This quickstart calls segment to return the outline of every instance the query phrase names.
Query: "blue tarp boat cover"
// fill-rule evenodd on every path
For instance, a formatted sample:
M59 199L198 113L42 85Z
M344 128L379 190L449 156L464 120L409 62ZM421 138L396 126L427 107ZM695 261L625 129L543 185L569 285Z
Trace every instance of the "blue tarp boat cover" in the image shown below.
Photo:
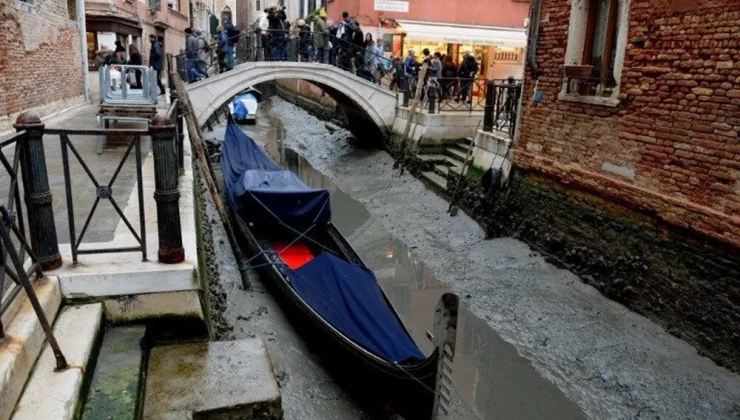
M296 270L292 270L286 266L279 268L290 281L293 288L322 318L353 341L387 361L400 363L426 359L424 355L416 345L385 300L376 278L371 271L346 261L328 252L324 252ZM309 218L329 221L330 215L328 191L308 188L296 175L282 169L250 138L234 122L229 122L222 148L222 166L230 206L242 217L249 217L263 206L267 207L272 214L279 215L284 222L295 228L293 221L305 222Z
M250 111L244 101L252 101L255 105L257 102L257 98L253 94L249 93L246 93L235 96L232 102L234 118L238 120L245 120L249 114Z

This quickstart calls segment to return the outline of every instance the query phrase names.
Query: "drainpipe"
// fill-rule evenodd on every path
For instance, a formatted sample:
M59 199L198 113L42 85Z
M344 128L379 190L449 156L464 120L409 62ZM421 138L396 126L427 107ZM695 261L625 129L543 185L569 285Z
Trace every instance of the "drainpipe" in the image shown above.
M85 17L85 9L84 0L76 0L75 4L76 8L77 22L80 35L80 43L82 63L83 84L85 103L90 104L91 102L91 95L89 81L89 77L87 49L86 24Z

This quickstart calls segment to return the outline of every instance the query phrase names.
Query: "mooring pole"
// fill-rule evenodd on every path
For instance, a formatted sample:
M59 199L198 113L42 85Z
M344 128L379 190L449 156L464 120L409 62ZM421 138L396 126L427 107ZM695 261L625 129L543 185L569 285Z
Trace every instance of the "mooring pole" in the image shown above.
M16 120L14 127L17 131L26 130L26 135L17 143L20 147L22 176L26 204L28 216L31 244L32 250L38 256L42 270L51 270L62 266L62 261L59 250L52 205L52 194L50 190L43 143L44 125L36 114L22 113Z
M173 264L184 261L184 251L182 243L182 236L179 207L179 201L178 180L179 176L178 165L178 154L175 148L176 126L170 118L157 115L150 123L149 129L152 142L155 174L155 187L154 198L157 203L157 216L159 240L158 258L160 263Z

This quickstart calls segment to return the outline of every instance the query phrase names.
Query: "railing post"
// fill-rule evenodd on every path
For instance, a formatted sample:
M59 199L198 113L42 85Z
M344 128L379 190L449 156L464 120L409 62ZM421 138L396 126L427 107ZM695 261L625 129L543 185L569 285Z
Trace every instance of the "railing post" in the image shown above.
M429 84L427 87L428 113L430 114L434 114L436 113L436 109L437 89L435 88L428 88ZM431 85L431 80L430 83Z
M484 110L484 114L483 131L489 132L493 131L494 118L495 88L494 81L489 79L486 83L486 100Z
M29 224L30 236L32 249L39 259L40 264L43 270L51 270L62 266L62 261L59 250L52 204L52 196L49 185L43 142L44 125L36 114L24 113L19 115L14 126L17 131L26 130L26 136L20 141L22 177Z
M179 196L178 186L177 153L175 147L176 126L169 118L157 115L151 122L149 129L152 142L155 174L155 187L154 198L157 203L157 215L159 242L158 257L159 263L172 264L182 262L184 257L179 207Z
M410 88L410 79L408 75L405 74L400 77L399 81L401 82L401 90L403 94L403 107L408 108L410 103L410 97L411 93Z

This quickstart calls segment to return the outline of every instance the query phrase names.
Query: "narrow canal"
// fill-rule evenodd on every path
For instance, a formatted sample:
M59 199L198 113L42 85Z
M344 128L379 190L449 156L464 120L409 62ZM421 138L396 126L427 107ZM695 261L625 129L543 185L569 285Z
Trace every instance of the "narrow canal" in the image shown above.
M640 377L641 363L665 362L671 353L681 356L694 350L644 319L607 300L570 273L555 268L514 238L484 242L481 230L465 215L452 219L441 210L444 203L410 175L399 176L385 152L354 148L345 130L329 130L324 123L275 96L262 103L257 125L242 127L284 167L299 175L309 186L330 190L334 223L375 274L417 343L428 353L433 349L424 332L431 329L437 298L450 289L460 294L462 305L453 370L454 394L451 419L698 418L722 418L740 408L730 399L740 395L737 377L695 356L686 377L678 378L673 364L657 369L668 378L649 378L651 371ZM320 360L298 337L269 294L256 280L251 291L242 291L236 269L223 277L225 314L236 338L258 335L265 339L281 384L287 419L367 419L379 416L365 412L324 372ZM696 380L715 388L728 385L727 395L703 389ZM223 125L207 136L223 139ZM703 400L704 407L694 408L689 398ZM605 336L613 328L620 329L618 337ZM624 334L622 321L635 331ZM223 256L221 270L229 271ZM658 354L647 354L658 347Z

